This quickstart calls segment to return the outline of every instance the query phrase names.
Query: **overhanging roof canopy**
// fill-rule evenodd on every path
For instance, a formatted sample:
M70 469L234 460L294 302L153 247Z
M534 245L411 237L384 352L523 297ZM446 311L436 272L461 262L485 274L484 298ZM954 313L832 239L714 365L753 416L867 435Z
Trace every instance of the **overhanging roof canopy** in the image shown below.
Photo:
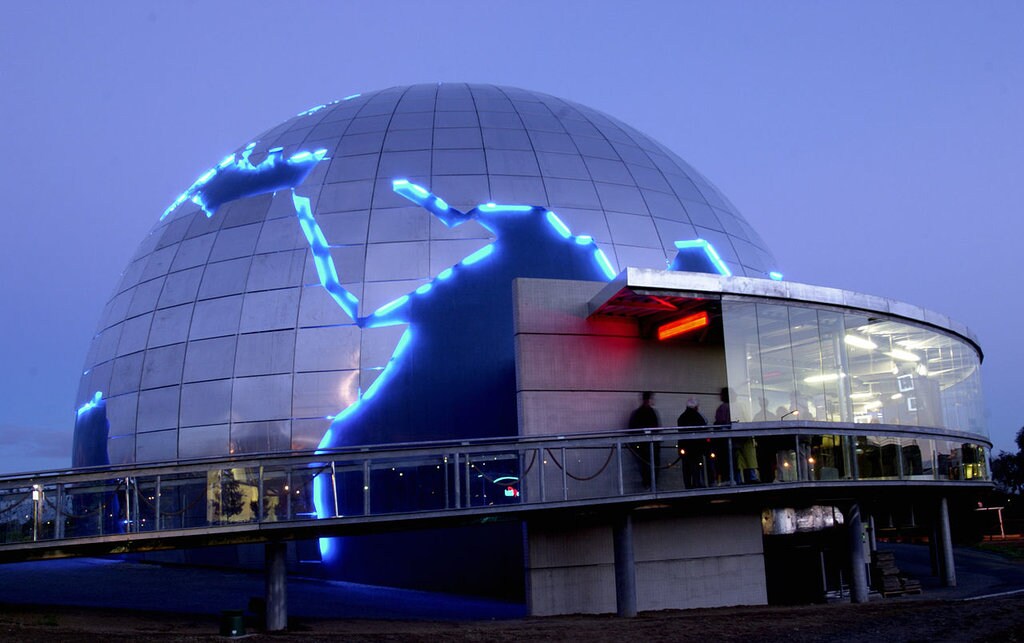
M967 326L939 313L895 300L841 289L790 282L744 277L727 277L713 274L627 267L589 302L589 318L600 317L634 318L643 322L655 322L706 307L708 300L754 298L837 306L898 317L925 324L967 339L982 354L977 338Z

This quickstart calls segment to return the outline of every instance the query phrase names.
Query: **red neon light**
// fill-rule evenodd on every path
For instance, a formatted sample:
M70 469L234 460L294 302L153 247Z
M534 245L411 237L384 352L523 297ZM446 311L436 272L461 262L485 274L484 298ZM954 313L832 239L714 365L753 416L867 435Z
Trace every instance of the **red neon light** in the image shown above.
M657 334L659 340L663 340L683 334L693 330L707 326L709 322L708 316L706 312L701 312L669 323L659 327Z

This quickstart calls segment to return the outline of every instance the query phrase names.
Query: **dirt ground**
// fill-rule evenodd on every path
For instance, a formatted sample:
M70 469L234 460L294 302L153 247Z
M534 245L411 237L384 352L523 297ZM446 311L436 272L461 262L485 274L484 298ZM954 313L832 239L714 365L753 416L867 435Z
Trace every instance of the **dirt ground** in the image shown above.
M645 613L632 620L603 616L556 617L484 622L418 622L355 620L298 620L291 622L289 632L274 634L250 634L244 639L258 641L322 640L373 641L549 641L553 640L620 641L682 641L697 640L798 643L824 640L905 642L918 641L997 641L1011 643L1024 640L1024 593L975 601L882 599L859 605L840 603L816 606L723 608ZM120 641L143 640L222 641L216 617L154 613L130 613L87 609L0 605L0 639L23 641Z

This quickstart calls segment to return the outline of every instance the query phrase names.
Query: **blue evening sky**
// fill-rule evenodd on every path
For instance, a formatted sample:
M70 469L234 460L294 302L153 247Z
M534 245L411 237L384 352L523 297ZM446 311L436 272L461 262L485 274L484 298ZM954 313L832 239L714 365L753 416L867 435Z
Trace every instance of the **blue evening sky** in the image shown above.
M178 2L6 3L0 23L0 209L7 232L0 236L0 378L0 472L68 466L78 377L100 312L139 241L178 194L225 153L308 107L359 92L416 82L467 81L522 86L602 109L662 141L716 183L767 241L788 279L884 295L945 313L973 328L986 352L983 373L989 427L997 448L1008 449L1024 418L1022 323L1022 207L1024 195L1024 4L1016 2L561 2Z

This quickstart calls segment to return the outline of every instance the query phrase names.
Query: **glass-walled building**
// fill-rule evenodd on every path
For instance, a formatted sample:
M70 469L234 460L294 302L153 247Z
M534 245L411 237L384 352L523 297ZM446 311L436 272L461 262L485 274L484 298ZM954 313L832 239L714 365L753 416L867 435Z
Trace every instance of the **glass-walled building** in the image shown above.
M722 301L722 313L732 420L736 422L783 420L791 417L807 421L843 422L934 427L984 434L979 368L981 359L976 348L964 340L935 329L878 315L783 303Z
M631 319L636 334L631 347L636 353L628 379L661 394L661 408L669 407L662 423L671 427L687 399L699 401L711 425L717 423L715 438L695 440L680 458L685 469L687 458L700 457L700 485L749 483L875 479L931 481L987 480L990 443L984 420L980 376L982 353L970 331L947 317L898 302L825 287L683 272L629 269L590 300L591 322ZM588 407L610 415L614 397L610 392L586 394ZM543 398L524 390L521 403L527 414L544 417L556 410L533 407ZM693 330L673 335L663 331L691 318L701 320ZM583 388L583 382L566 384L566 390ZM625 340L618 336L604 353ZM593 370L611 370L594 363Z

